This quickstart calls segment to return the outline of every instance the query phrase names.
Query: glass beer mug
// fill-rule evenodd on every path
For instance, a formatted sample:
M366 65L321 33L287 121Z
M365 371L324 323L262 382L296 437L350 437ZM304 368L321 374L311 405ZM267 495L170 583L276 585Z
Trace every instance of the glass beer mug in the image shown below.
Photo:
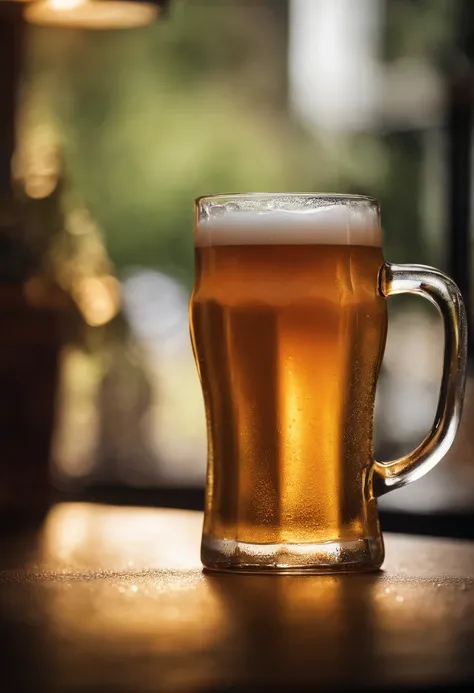
M196 201L195 220L196 274L190 309L192 342L205 403L208 441L208 464L201 560L207 569L284 572L333 572L377 569L383 563L384 549L377 511L377 497L421 477L443 457L453 442L461 415L465 381L467 337L466 316L462 298L454 282L438 270L418 265L392 265L383 260L379 206L374 198L352 195L290 194L237 194L202 197ZM387 333L387 297L399 293L419 293L437 306L444 321L445 345L444 368L437 411L432 430L411 454L388 463L373 460L373 419L376 385Z

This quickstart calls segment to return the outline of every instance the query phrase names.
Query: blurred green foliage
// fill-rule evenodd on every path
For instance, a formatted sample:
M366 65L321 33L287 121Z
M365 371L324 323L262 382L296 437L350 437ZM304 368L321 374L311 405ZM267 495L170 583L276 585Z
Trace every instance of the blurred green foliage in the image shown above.
M386 61L392 61L398 59L425 58L438 62L443 56L446 49L447 41L451 36L453 24L456 20L461 3L450 0L387 0L386 5L385 32L383 44L383 54Z
M419 133L309 134L296 122L287 107L286 63L287 5L283 0L254 3L241 3L225 0L220 3L174 2L169 18L145 29L115 32L87 32L38 28L30 30L30 84L41 84L41 95L61 132L68 179L77 196L87 205L104 234L108 251L119 270L130 265L158 266L182 278L189 287L192 277L192 198L210 192L268 190L318 190L369 193L382 199L387 230L387 254L393 261L418 260L423 256L419 198L421 182L422 144ZM392 18L386 32L386 57L391 60L404 53L431 56L446 38L447 2L415 3L392 1L387 4L387 15Z

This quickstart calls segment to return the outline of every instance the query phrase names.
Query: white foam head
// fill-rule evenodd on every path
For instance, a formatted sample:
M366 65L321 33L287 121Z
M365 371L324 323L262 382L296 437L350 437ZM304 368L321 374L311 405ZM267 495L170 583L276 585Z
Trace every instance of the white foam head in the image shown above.
M295 196L261 197L207 198L197 202L195 241L197 246L262 245L299 245L303 244L381 246L381 237L378 204L368 198L317 196Z

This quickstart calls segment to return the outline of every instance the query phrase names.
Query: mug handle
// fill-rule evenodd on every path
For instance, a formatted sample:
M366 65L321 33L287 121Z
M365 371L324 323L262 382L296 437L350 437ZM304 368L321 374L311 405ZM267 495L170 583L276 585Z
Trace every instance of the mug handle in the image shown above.
M432 429L424 439L410 454L389 462L374 462L374 495L380 496L420 478L435 466L445 455L453 443L461 418L465 386L467 359L467 320L465 306L460 292L454 281L439 270L421 265L401 265L385 263L380 274L380 292L385 297L405 293L419 294L434 304L438 309L443 319L445 342L443 372L437 409Z

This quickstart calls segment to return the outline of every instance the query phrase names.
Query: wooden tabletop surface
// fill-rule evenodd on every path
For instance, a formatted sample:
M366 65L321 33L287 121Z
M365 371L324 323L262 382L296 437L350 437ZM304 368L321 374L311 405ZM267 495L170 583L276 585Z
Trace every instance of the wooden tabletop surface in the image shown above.
M386 563L378 574L335 576L271 576L204 574L198 557L202 514L190 511L128 508L76 503L56 505L39 532L1 538L0 547L0 688L3 692L23 690L57 692L97 691L114 693L225 691L271 687L276 690L382 689L386 690L445 685L452 689L474 682L474 544L469 542L386 535Z

